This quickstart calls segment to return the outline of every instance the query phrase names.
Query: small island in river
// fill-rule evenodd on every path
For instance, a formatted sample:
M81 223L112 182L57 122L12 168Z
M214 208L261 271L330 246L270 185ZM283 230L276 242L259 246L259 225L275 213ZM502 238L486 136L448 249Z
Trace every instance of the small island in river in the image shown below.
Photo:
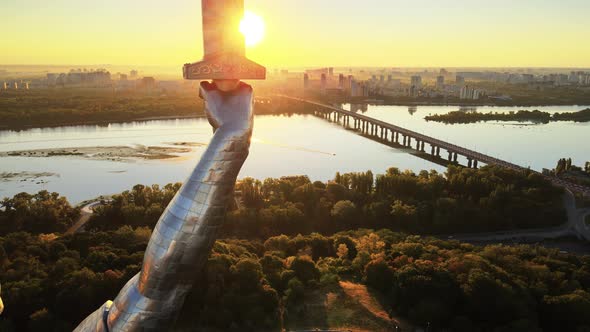
M563 121L586 122L590 121L590 108L575 112L570 112L554 113L544 112L537 110L530 111L526 110L520 110L516 112L503 113L491 112L485 113L475 112L455 111L444 114L439 114L429 115L425 117L425 121L431 121L440 122L448 124L461 124L491 121L511 121L524 122L547 123L557 121Z

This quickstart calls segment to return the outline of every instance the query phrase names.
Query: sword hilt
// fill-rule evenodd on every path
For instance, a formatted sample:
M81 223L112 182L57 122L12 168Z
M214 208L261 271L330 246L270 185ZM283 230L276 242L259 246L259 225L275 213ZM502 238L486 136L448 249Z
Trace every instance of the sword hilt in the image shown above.
M185 79L237 80L244 79L266 79L266 68L245 58L245 38L239 31L239 23L244 14L244 0L202 0L202 13L204 56L202 61L190 64L184 64L183 75Z

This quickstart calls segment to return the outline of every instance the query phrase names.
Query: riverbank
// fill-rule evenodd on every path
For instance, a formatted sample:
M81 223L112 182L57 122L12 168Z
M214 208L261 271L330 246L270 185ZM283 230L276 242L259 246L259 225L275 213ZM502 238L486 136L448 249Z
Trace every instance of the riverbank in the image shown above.
M188 119L206 118L205 114L198 114L196 115L176 115L164 116L142 117L128 119L112 120L80 120L56 123L48 124L37 124L15 125L0 125L0 130L7 130L18 131L32 129L53 128L71 126L90 126L94 125L99 126L107 126L111 124L137 122L150 121L165 120Z
M146 160L158 160L178 158L180 154L191 152L190 146L202 145L198 143L192 143L180 142L178 143L170 143L170 145L185 146L185 147L144 146L142 145L127 146L85 147L55 148L49 149L40 149L0 152L0 157L29 157L36 158L59 157L75 157L96 160L121 161Z

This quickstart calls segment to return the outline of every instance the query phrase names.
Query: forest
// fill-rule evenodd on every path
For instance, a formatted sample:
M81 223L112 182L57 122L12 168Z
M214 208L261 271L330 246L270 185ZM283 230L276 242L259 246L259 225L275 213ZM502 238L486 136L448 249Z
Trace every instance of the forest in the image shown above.
M523 228L534 228L560 225L567 220L562 204L562 189L555 187L540 175L531 171L520 172L494 166L488 166L477 169L449 166L445 174L425 170L417 174L392 167L383 174L375 175L371 172L336 174L334 180L326 183L312 182L305 176L297 176L260 180L245 178L237 184L236 191L239 208L230 211L224 231L226 235L249 238L264 238L281 234L292 235L319 232L325 235L356 228L388 229L413 233L430 234L494 231ZM112 201L97 210L88 227L98 230L113 230L125 225L153 227L162 212L181 184L170 184L164 187L136 185L133 189L114 196Z
M391 315L405 319L417 326L458 331L582 331L590 328L590 257L565 253L539 246L523 245L513 246L493 245L482 247L423 235L430 233L468 231L552 225L564 218L559 202L562 193L536 174L488 167L477 170L450 167L444 176L431 171L415 174L391 168L384 174L374 176L371 172L338 174L329 183L313 182L302 176L263 180L243 179L236 188L236 206L229 213L221 239L216 244L197 288L189 297L177 324L178 329L207 330L273 331L311 327L300 323L315 307L310 308L312 294L334 292L342 281L366 285ZM3 200L0 210L0 279L6 312L0 317L0 331L71 331L74 326L108 299L113 299L124 283L139 271L145 249L155 222L181 184L171 184L161 187L139 185L115 197L96 212L88 231L67 235L62 232L77 220L78 210L57 194L18 195ZM44 215L41 210L51 211L44 220L34 222ZM355 327L333 323L331 327Z
M197 116L202 115L202 102L197 96L195 91L174 93L148 93L144 91L138 91L116 92L111 89L72 89L40 90L25 92L4 93L0 95L0 117L2 121L0 128L17 129L32 127L42 127L85 124L94 124L132 121L144 118L157 117L170 117Z
M497 112L479 113L481 112L472 112L454 111L444 114L427 115L424 119L428 121L442 122L448 124L461 124L491 121L512 121L523 122L548 123L554 121L563 121L586 122L590 121L590 108L575 112L552 113L535 110L531 111L525 110L520 110L516 112L501 113Z
M71 88L44 90L18 91L3 91L0 95L0 129L10 129L19 130L33 127L37 128L73 125L103 124L143 120L153 118L176 118L204 116L202 100L198 96L197 87L193 89L179 89L168 92L157 90L142 90L116 91L112 89L95 89ZM256 114L274 113L267 103L258 103L256 107Z

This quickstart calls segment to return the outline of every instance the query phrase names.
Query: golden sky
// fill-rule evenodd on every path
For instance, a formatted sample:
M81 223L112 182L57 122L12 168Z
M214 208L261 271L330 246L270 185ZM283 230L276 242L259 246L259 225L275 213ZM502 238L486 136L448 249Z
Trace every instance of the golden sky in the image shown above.
M248 57L269 67L320 66L449 67L590 67L590 26L588 22L590 0L498 0L494 1L474 0L362 0L246 0L246 8L265 19L266 35L262 43L248 49ZM202 59L200 0L103 0L99 1L77 0L20 0L0 2L0 20L4 28L0 40L0 64L156 65L163 66L177 66Z

